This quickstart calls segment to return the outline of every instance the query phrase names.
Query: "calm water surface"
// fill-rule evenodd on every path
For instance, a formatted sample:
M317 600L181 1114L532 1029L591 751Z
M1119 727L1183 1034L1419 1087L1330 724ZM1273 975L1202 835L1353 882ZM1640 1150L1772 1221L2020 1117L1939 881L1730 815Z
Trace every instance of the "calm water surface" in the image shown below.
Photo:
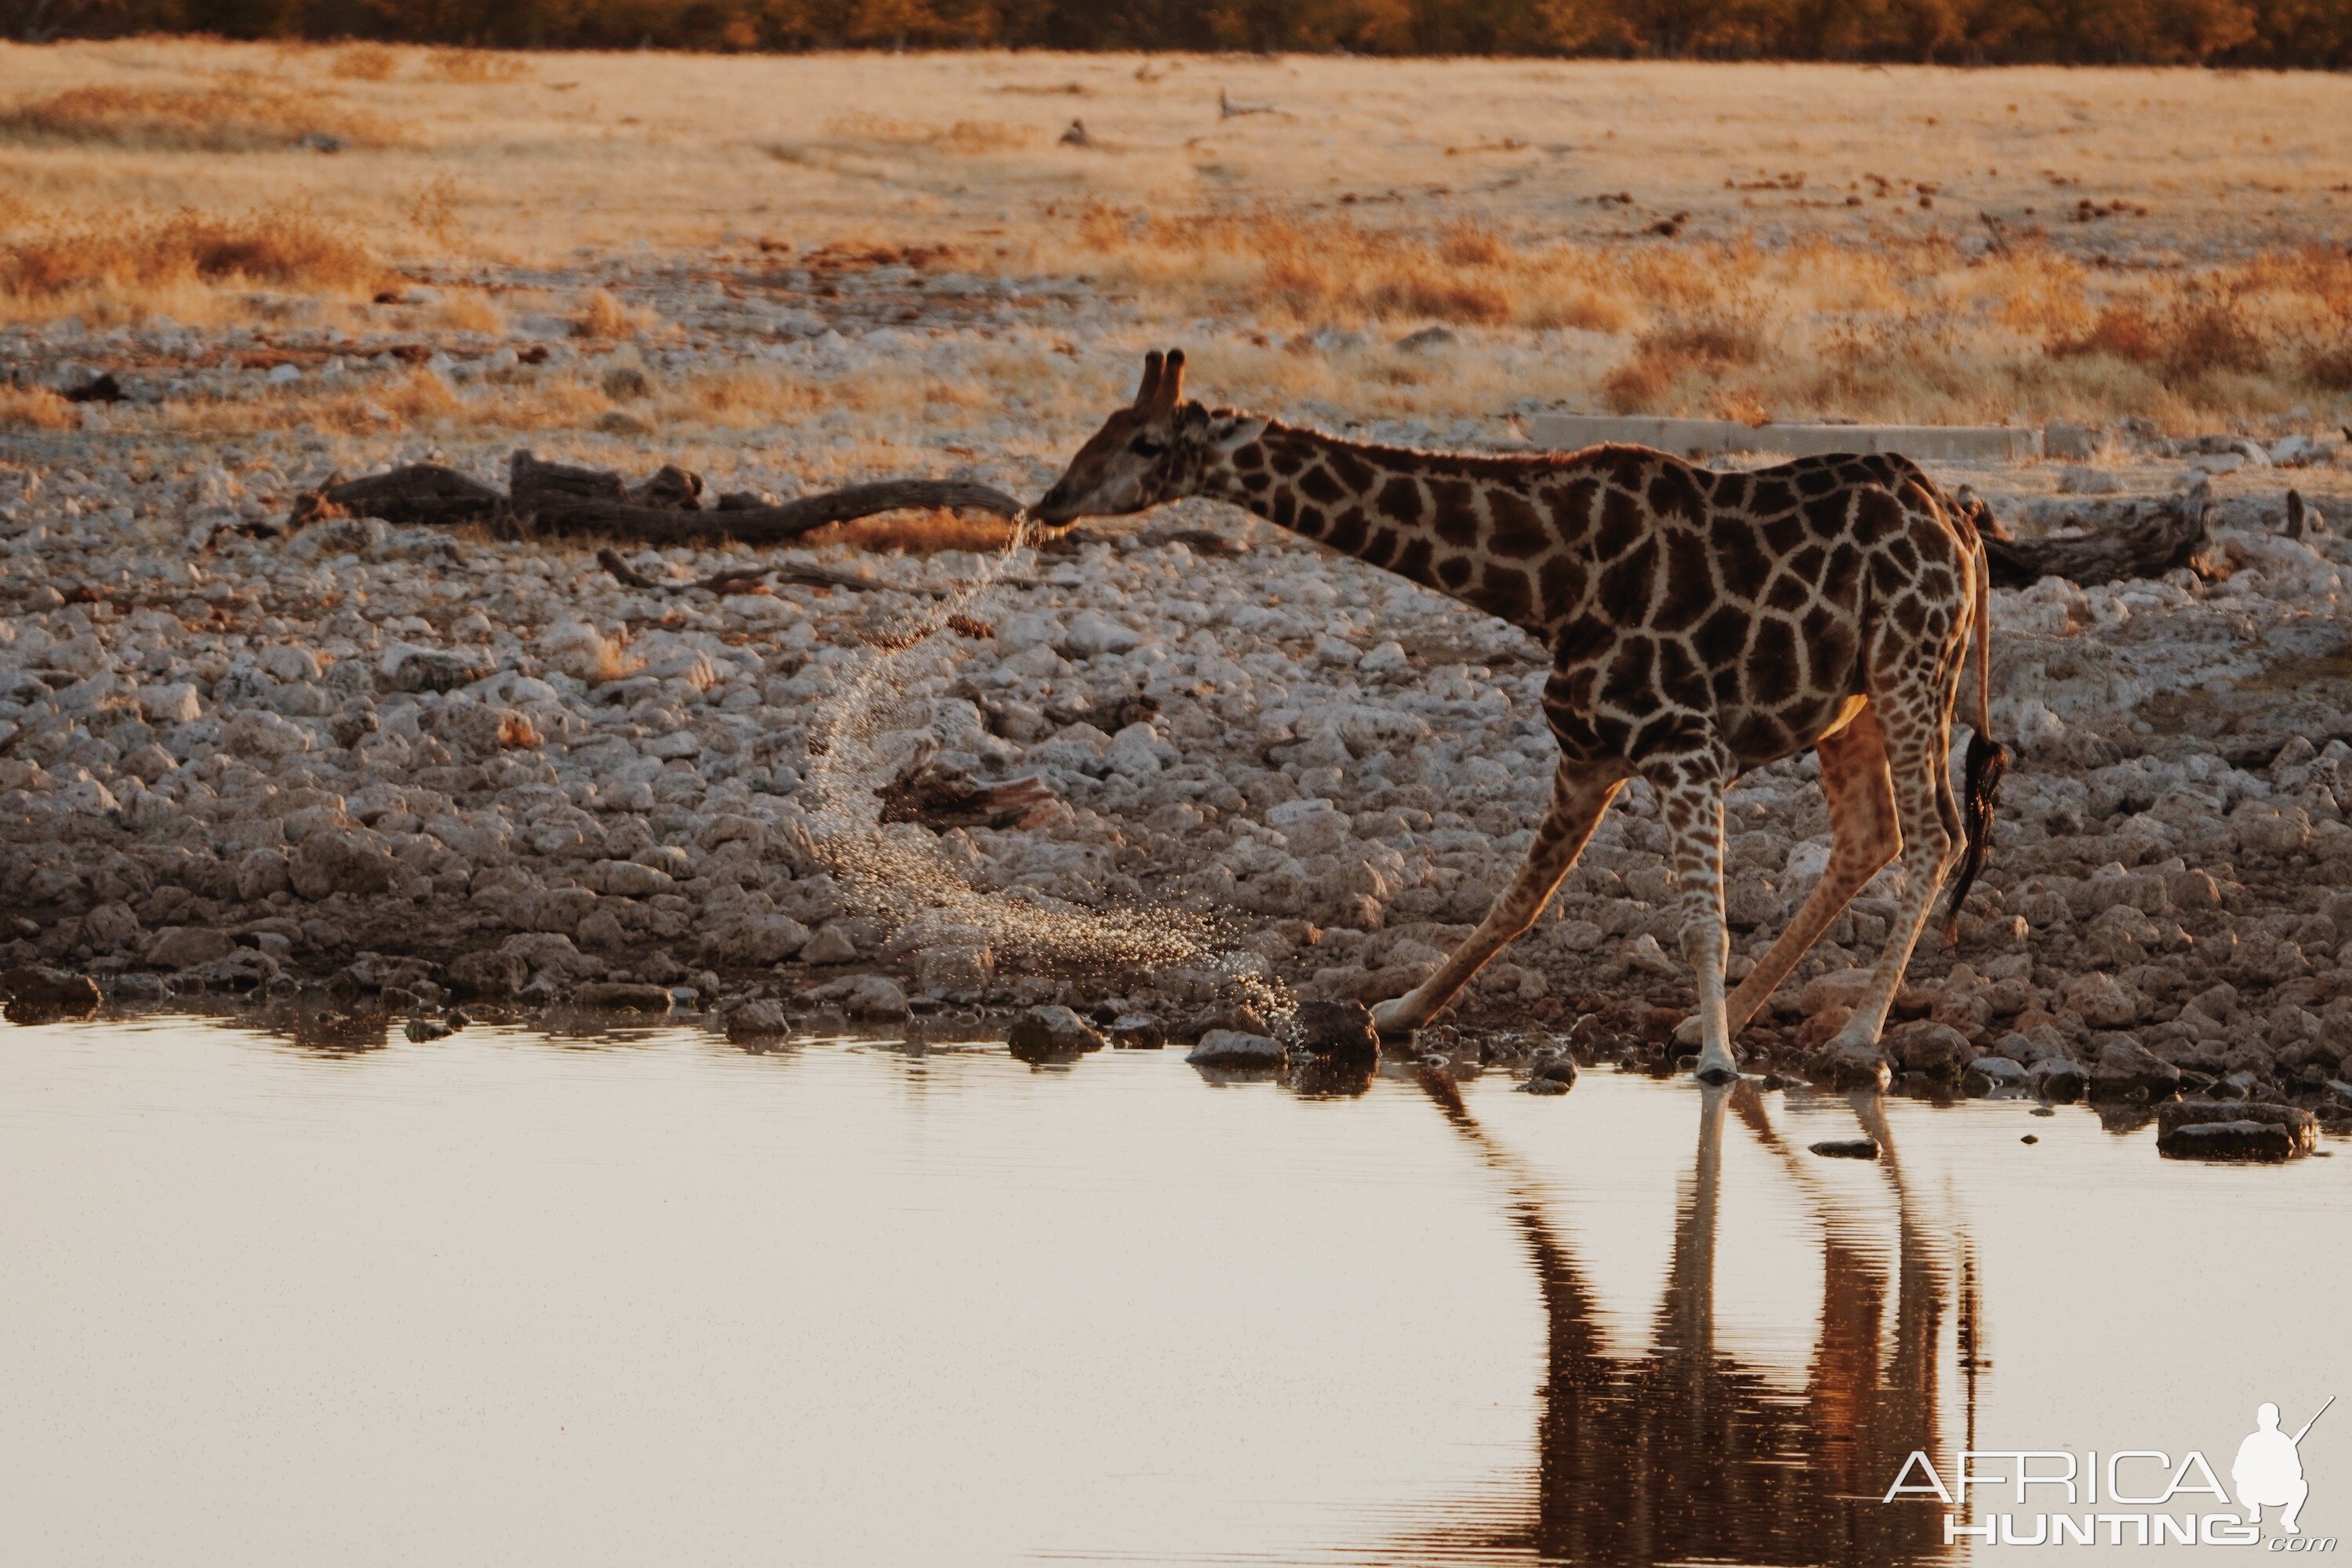
M2159 1161L2149 1131L2108 1133L2088 1111L1719 1091L1597 1070L1563 1099L1513 1094L1508 1079L1379 1079L1362 1094L1308 1099L1272 1083L1209 1083L1173 1053L1102 1053L1064 1068L1032 1068L991 1047L816 1040L755 1056L683 1028L587 1041L477 1026L449 1040L352 1052L182 1019L0 1029L0 1560L26 1565L1245 1563L1953 1563L1937 1503L1878 1501L1909 1451L2200 1449L2222 1475L2263 1399L2299 1426L2343 1364L2352 1276L2352 1160L2237 1170ZM2304 1441L2307 1535L2352 1529L2352 1415L2337 1409ZM1974 1549L1983 1563L2204 1559L2212 1548ZM1820 1159L1806 1146L1868 1129L1892 1150L1878 1164Z

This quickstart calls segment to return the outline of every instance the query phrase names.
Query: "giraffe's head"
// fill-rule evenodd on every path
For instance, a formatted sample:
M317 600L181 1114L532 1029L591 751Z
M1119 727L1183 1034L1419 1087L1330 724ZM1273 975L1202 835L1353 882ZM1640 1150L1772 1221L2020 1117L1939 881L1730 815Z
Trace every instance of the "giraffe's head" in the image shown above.
M1033 517L1048 527L1066 528L1088 516L1116 516L1139 512L1185 494L1184 479L1197 468L1188 448L1195 427L1206 425L1198 405L1185 403L1181 398L1184 356L1181 350L1149 353L1134 402L1115 411L1072 459L1063 475L1033 510Z

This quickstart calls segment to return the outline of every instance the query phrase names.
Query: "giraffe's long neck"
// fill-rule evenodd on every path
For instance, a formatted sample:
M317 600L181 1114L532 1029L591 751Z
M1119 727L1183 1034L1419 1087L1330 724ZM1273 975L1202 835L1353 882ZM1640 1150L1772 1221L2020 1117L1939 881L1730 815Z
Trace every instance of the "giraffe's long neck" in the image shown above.
M1582 552L1570 549L1538 501L1536 486L1557 473L1509 459L1367 446L1252 416L1240 417L1205 445L1194 492L1235 503L1284 529L1438 591L1538 635L1582 595Z

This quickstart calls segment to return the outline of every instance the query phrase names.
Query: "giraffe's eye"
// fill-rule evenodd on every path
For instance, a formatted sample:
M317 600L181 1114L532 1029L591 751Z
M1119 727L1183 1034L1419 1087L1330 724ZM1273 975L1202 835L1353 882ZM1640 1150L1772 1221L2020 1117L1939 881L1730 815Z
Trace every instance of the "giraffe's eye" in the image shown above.
M1130 450L1139 456L1154 458L1166 452L1166 444L1147 436L1139 436L1130 443Z

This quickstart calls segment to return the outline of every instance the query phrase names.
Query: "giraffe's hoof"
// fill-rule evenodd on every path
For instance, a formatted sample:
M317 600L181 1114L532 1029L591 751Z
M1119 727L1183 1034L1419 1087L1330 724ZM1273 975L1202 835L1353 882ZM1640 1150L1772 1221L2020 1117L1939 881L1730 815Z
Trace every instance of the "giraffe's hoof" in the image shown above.
M1402 998L1377 1005L1370 1011L1372 1026L1381 1041L1385 1044L1402 1044L1409 1042L1424 1020L1413 1016L1403 1005Z

